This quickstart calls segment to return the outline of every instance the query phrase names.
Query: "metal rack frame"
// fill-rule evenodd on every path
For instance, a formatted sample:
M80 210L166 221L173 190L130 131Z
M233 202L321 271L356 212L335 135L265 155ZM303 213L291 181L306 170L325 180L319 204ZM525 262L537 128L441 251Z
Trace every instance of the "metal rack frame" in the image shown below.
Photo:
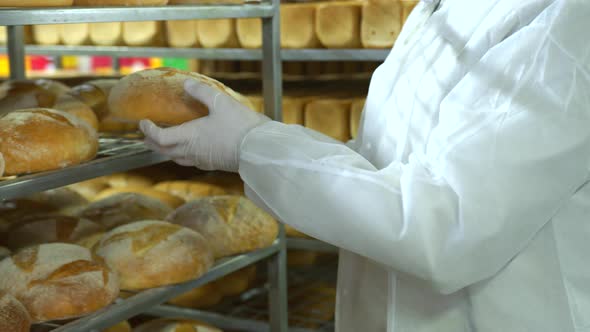
M262 21L263 46L259 56L262 61L263 91L266 114L278 121L282 121L281 108L282 80L281 74L279 10L280 0L264 0L259 4L137 7L0 9L0 25L7 26L7 52L9 56L11 79L26 79L25 64L24 25L126 21L206 19L260 17ZM288 332L287 299L286 242L284 229L281 225L278 239L272 247L218 262L211 270L199 279L176 285L147 290L137 294L130 298L118 301L113 305L57 328L55 332L87 332L106 328L115 323L141 313L191 289L207 283L255 262L268 258L269 298L269 325L272 332ZM39 173L0 181L0 200L22 196L44 190L58 187L115 172L124 171L165 161L164 157L146 150L141 143L134 144L128 142L114 149L103 148L102 152L113 152L88 163L50 172Z

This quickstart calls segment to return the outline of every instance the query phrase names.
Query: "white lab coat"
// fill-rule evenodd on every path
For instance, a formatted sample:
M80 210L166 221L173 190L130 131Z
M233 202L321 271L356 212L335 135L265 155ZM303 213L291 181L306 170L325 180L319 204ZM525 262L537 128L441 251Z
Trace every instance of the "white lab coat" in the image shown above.
M421 2L410 17L389 57L373 75L357 141L345 145L303 127L270 122L251 131L241 145L240 174L249 187L249 197L266 205L281 220L310 235L342 248L340 255L336 325L338 332L574 332L590 331L590 188L588 184L590 161L590 0L445 0L433 14L436 3Z

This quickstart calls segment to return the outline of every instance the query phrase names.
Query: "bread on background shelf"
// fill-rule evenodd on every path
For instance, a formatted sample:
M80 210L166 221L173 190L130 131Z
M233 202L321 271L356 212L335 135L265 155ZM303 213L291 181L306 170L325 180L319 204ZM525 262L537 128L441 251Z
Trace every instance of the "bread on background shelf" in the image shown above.
M328 2L317 5L315 25L317 36L322 45L327 48L361 48L360 35L361 10L362 2L358 1L352 1L346 2Z
M0 8L3 7L64 7L73 5L73 0L3 0L0 4Z
M74 0L74 5L77 6L153 6L166 5L168 2L168 0Z
M213 184L196 181L178 180L174 181L166 181L156 184L153 188L157 190L163 191L179 197L188 202L189 201L207 196L221 195L226 194L226 191L220 186Z

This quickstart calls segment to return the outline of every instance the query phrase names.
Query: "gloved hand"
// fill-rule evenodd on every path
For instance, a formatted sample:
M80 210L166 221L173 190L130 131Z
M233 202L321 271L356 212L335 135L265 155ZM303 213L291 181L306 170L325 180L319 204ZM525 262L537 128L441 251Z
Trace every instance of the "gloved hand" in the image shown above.
M195 80L189 79L184 84L185 91L194 98L208 107L209 115L177 126L163 129L148 120L141 120L140 129L145 135L145 143L150 149L167 156L178 164L185 166L194 166L203 170L220 170L232 172L238 171L240 145L247 133L255 127L271 120L267 117L255 112L228 95L208 85Z

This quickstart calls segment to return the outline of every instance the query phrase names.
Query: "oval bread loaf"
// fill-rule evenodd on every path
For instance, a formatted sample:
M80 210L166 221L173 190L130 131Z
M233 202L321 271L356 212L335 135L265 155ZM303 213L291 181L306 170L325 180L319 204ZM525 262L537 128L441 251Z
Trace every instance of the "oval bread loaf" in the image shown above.
M0 149L5 161L5 175L13 175L58 169L83 162L91 159L96 155L98 147L98 140L96 132L85 123L73 116L61 111L40 108L16 111L8 113L0 117Z
M122 187L110 188L103 191L98 194L95 198L95 200L100 200L116 194L123 193L136 193L144 195L158 200L166 204L172 208L176 208L184 204L185 202L182 198L163 191L147 187L127 186L129 187Z
M200 233L207 239L216 259L222 257L234 255L259 249L272 245L278 234L278 224L272 217L249 200L240 196L215 196L201 198L190 202L180 207L166 218L170 222L187 227Z
M150 321L143 324L135 328L133 332L223 332L223 331L205 323L199 321L193 320L181 320L164 318Z
M120 193L92 203L79 212L78 216L89 219L109 229L122 225L137 221L146 220L163 220L173 210L163 202L147 196L135 193Z
M33 245L58 242L67 243L73 243L83 238L103 231L103 227L86 219L68 216L56 215L36 215L11 224L11 226L1 235L2 243L11 249L15 250Z
M0 331L7 332L29 332L31 324L31 319L25 307L15 298L11 295L3 291L0 291Z
M123 121L132 122L137 122L143 119L149 119L160 125L176 125L208 115L209 111L206 106L189 95L184 90L184 82L188 79L194 79L209 85L251 107L248 100L216 80L200 74L178 70L171 68L159 68L139 71L123 78L119 82L111 91L108 102L109 108L113 118Z
M94 257L88 249L76 245L59 243L28 247L19 251L12 256L0 262L0 288L16 297L26 307L34 322L68 319L90 313L110 304L116 299L119 291L117 277L101 259Z
M198 233L186 228L165 222L148 220L121 226L116 228L104 235L100 241L94 248L94 252L103 258L118 274L122 290L137 290L179 283L197 278L206 273L213 263L213 257L205 239Z
M211 184L194 181L184 181L181 180L177 181L166 181L155 184L154 189L167 192L188 201L207 196L222 195L226 193L224 189L219 186Z

